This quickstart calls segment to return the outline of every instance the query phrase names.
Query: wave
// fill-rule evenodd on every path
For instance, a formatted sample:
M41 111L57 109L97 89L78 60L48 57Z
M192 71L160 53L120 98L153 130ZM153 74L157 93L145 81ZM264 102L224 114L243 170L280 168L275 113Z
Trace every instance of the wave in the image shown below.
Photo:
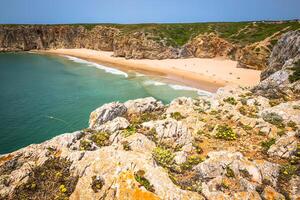
M142 73L135 72L135 76L138 77L143 77L147 75L144 74L140 74Z
M175 90L183 90L192 91L196 91L198 95L203 96L208 96L212 94L213 93L211 93L207 91L196 88L191 87L187 86L180 85L170 84L169 83L169 87L170 87Z
M182 90L189 91L193 91L197 92L198 95L203 96L209 96L213 94L209 92L204 90L200 90L200 89L187 86L174 84L169 84L162 82L152 80L148 80L143 83L146 85L163 86L165 85L170 87L171 88L175 90Z
M203 96L208 96L212 94L213 93L211 93L207 91L196 88L191 87L187 86L172 84L168 84L168 86L175 90L181 90L192 91L196 91L198 95Z
M166 83L161 82L152 80L148 80L143 83L146 85L152 85L159 86L166 85Z
M128 75L128 74L120 70L108 67L92 62L88 61L78 58L71 56L63 56L74 62L88 65L89 66L95 67L99 69L103 70L108 73L119 75L125 76L127 79Z

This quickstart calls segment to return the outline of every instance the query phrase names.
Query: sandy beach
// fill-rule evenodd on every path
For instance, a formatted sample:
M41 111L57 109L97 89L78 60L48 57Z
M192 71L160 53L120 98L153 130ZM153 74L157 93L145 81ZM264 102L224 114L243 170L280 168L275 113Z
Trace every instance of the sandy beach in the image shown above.
M117 68L125 71L132 70L144 73L161 75L171 80L180 82L186 85L213 92L219 88L228 85L253 86L259 82L260 76L260 71L256 70L237 68L237 63L238 62L222 58L207 59L203 58L173 59L155 60L143 59L139 60L133 59L128 59L112 56L112 52L99 51L87 49L54 49L56 50L39 51L37 52L72 56L84 59L108 66Z

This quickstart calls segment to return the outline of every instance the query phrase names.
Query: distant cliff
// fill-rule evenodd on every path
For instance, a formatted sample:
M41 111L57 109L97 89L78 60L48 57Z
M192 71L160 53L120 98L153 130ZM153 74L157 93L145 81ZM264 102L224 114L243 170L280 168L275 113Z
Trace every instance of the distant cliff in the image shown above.
M296 30L300 28L299 22L258 22L248 23L206 23L184 24L150 24L128 25L105 24L103 25L92 24L74 25L0 25L0 52L15 51L25 51L35 49L78 48L85 48L97 50L113 51L115 56L139 59L145 58L150 59L159 59L189 57L209 58L218 57L224 57L239 61L239 66L244 68L265 69L267 65L267 60L271 53L272 48L282 34L290 30Z

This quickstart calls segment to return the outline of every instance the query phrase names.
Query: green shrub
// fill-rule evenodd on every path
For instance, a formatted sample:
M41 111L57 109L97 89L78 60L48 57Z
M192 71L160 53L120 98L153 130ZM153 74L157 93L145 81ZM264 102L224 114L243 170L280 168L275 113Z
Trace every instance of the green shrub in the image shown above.
M156 147L153 151L152 155L153 155L154 160L159 164L164 167L169 167L173 164L174 160L174 156L173 154L170 150L160 147Z
M263 116L264 121L268 122L280 128L284 127L283 120L283 118L279 115L273 112L272 113L268 113L264 115Z
M188 157L186 162L182 163L180 167L182 167L180 168L184 170L188 170L192 169L192 167L198 164L204 160L198 155L192 155Z
M92 142L88 140L81 140L80 142L79 149L82 151L86 151L87 150L88 151L92 149Z
M171 116L173 119L180 120L184 119L185 117L182 116L180 112L175 112L170 114L172 115Z
M149 181L144 177L145 173L146 172L142 170L138 170L138 171L134 173L135 180L147 190L151 192L155 192L153 185L151 185Z
M130 125L129 127L124 130L123 131L122 133L124 137L128 137L136 133L136 127L134 125Z
M99 147L106 146L110 145L109 136L109 134L105 132L100 132L96 133L91 136L91 140Z
M236 102L235 98L231 97L227 97L229 98L223 99L223 101L232 105L236 105L237 104L237 100Z
M297 126L296 122L290 120L287 124L288 127L291 127L295 132L297 130Z
M234 171L228 166L226 167L226 171L225 175L229 178L234 178L235 176Z
M285 181L289 181L292 177L292 176L296 174L297 167L293 165L289 164L284 164L286 165L282 165L280 169L279 178L280 180Z
M217 131L216 134L216 138L227 140L235 140L237 137L236 133L234 132L232 128L227 125L218 125L217 129L215 130Z
M72 163L66 159L53 157L45 161L42 165L36 166L31 166L31 171L27 175L26 181L19 184L18 185L13 192L10 199L67 199L73 192L77 184L78 176L72 176L70 169Z
M92 180L91 187L94 192L96 193L100 190L101 190L105 183L104 184L104 179L102 177L94 176L93 175Z
M127 141L123 141L122 144L124 150L126 151L130 151L131 150L130 143Z
M263 149L263 151L267 152L272 145L275 144L276 141L275 138L272 138L266 141L262 141L261 144L261 145Z
M257 118L258 108L255 106L250 106L244 105L239 108L239 112L243 115L253 118Z
M292 84L293 83L297 81L300 80L300 60L298 60L294 67L290 69L294 71L293 72L290 76L289 74L289 80Z

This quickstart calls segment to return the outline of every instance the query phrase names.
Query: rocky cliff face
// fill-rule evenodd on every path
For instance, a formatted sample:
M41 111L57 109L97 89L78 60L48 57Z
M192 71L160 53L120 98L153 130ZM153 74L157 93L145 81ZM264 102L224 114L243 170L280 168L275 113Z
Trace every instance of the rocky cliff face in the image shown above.
M190 41L183 47L183 51L182 54L183 56L192 57L204 58L225 57L229 58L233 54L235 49L234 45L223 39L214 34L207 34L205 35L200 35L194 38Z
M0 28L0 51L24 51L36 49L44 49L67 48L87 48L99 50L113 51L113 39L115 35L119 33L118 29L107 27L98 26L92 29L93 30L88 30L81 26L65 26L61 25L55 26L6 26L2 25Z
M162 37L158 31L147 32L141 28L134 31L128 31L123 27L104 25L96 25L91 27L80 25L35 25L0 25L0 51L25 51L35 49L75 48L85 48L97 50L113 51L115 56L138 59L146 58L149 59L156 59L196 57L203 58L223 57L233 59L239 61L239 67L257 69L265 69L267 64L267 60L271 53L270 47L272 41L279 37L279 33L273 35L259 42L243 46L229 42L229 38L225 39L214 31L198 34L193 36L182 46L171 45L168 41L171 38ZM169 31L166 26L166 30L159 30L162 31ZM234 35L238 35L241 31Z
M261 79L262 80L266 79L268 77L275 72L283 68L286 61L290 59L296 59L296 57L299 57L300 53L300 30L296 31L292 31L285 34L282 37L275 46L270 57L269 62L268 68L262 72Z
M260 84L254 88L254 91L259 94L273 99L274 103L294 99L300 99L300 31L293 31L286 34L279 40L278 44L274 47L273 51L269 60L269 66L262 72Z
M141 59L145 58L152 59L157 59L178 58L179 56L179 50L175 48L168 46L161 41L155 40L154 40L152 35L146 34L142 32L137 32L127 35L121 35L115 38L114 41L114 46L113 50L114 52L114 56L124 57L128 59L132 58L135 59Z

